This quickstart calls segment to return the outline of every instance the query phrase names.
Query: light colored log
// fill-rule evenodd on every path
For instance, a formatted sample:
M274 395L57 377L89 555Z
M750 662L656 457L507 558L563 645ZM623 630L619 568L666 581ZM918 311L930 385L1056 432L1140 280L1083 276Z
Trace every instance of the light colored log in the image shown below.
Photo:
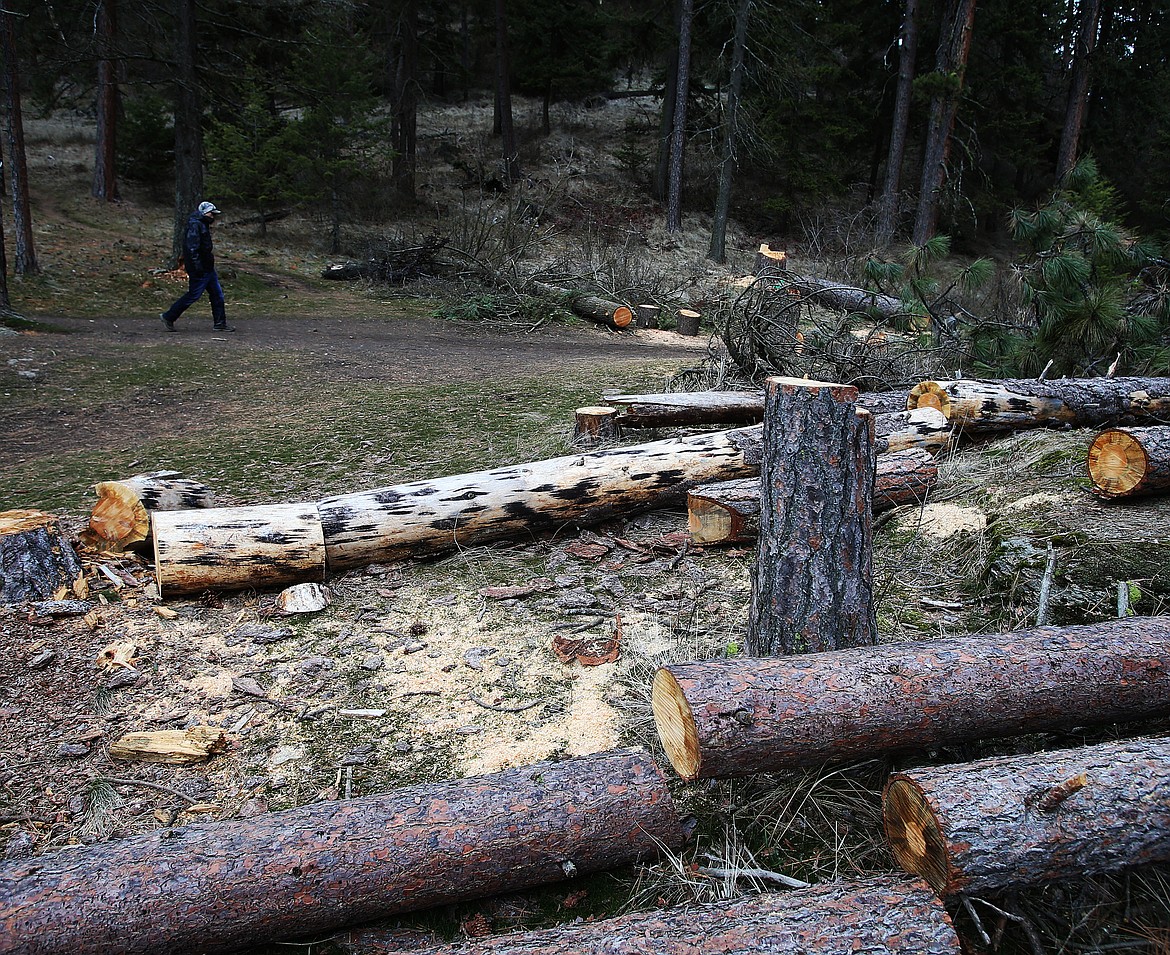
M1170 425L1143 428L1111 429L1102 432L1095 437L1088 450L1087 469L1098 494L1107 498L1128 497L1170 490Z
M156 512L153 516L155 575L160 595L165 598L209 590L261 589L301 582L323 582L325 577L325 548L320 517L314 504L301 503Z
M117 551L148 541L150 530L150 512L162 510L185 510L212 507L215 503L214 495L208 487L175 471L156 471L114 481L100 482L93 487L98 499L91 510L86 541L99 549Z

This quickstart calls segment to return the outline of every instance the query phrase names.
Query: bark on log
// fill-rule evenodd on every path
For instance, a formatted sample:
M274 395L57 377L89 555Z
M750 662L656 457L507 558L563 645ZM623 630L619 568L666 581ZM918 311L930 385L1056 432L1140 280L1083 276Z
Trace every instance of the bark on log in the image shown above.
M158 471L129 477L123 480L100 482L93 487L98 499L91 511L86 537L87 542L101 550L120 551L139 543L147 543L150 533L150 514L155 511L200 509L215 506L214 496L207 486L175 471Z
M1170 426L1106 430L1095 437L1088 450L1087 468L1096 490L1101 496L1112 498L1134 496L1170 490Z
M717 432L573 455L334 497L318 502L330 571L438 552L457 546L537 534L572 525L583 526L600 523L616 516L683 502L687 491L696 484L757 474L757 467L747 464L734 432Z
M687 494L688 526L694 542L704 544L753 542L759 537L760 479L745 478L739 480L698 486ZM938 463L928 451L918 447L877 456L873 501L873 510L875 514L899 505L922 502L938 484Z
M1020 756L990 758L966 764L909 770L892 775L883 795L883 815L888 840L899 865L922 876L941 894L994 892L1170 860L1170 738L1149 738Z
M29 600L50 600L63 588L69 588L82 573L82 567L71 545L63 536L55 516L37 510L8 510L0 513L0 603L17 603Z
M395 914L540 885L654 856L660 846L677 849L683 841L680 823L659 767L645 754L621 751L440 783L414 786L381 796L315 804L258 817L174 829L0 864L0 952L4 955L106 955L110 953L222 953L264 941L278 941Z
M676 311L676 328L679 334L687 336L696 336L699 334L701 315L698 311L691 309L681 308Z
M717 391L606 395L603 400L622 409L620 424L632 428L658 428L685 425L750 424L762 422L764 414L764 394L763 389L755 391ZM858 394L857 406L876 414L906 411L906 394L902 392L868 392Z
M638 304L634 309L637 328L654 329L659 328L661 310L659 306L654 304Z
M923 381L911 389L908 408L932 406L942 411L956 428L971 432L999 431L1046 426L1099 427L1116 424L1138 423L1153 424L1170 419L1170 378L1130 377L1126 378L991 380L963 379L952 381Z
M536 293L565 300L569 309L579 316L603 325L619 330L627 328L633 322L633 311L625 304L608 300L600 296L559 287L536 281L531 281L530 286Z
M735 900L635 913L595 922L577 922L543 930L481 938L458 945L429 947L418 951L417 955L632 955L697 955L702 952L729 955L848 953L905 953L915 955L940 955L961 952L959 940L942 902L921 880L883 874L872 879L832 882L782 894L766 894Z
M952 429L949 422L936 409L924 408L913 411L894 412L872 415L874 427L874 450L879 456L911 449L920 449L932 454L939 454L949 449L951 445ZM761 464L764 445L763 428L742 429L738 433L744 443L745 456L749 463Z
M160 596L165 598L211 590L276 587L299 582L323 582L325 578L325 547L320 517L314 504L285 504L156 512L153 518L155 574Z
M872 597L872 499L875 469L872 415L856 407L856 387L774 376L768 379L760 480L761 488L760 530L746 643L753 656L868 646L878 642Z
M1170 617L1133 617L1094 625L1037 628L1005 634L985 634L770 659L742 658L670 665L659 670L653 680L652 701L659 735L675 769L686 779L726 777L852 760L976 739L1065 730L1081 725L1153 718L1170 713Z
M589 406L575 409L574 444L579 447L593 447L600 443L618 438L619 430L617 418L618 410L611 406Z
M896 297L811 276L788 272L777 288L785 294L837 311L853 312L876 316L888 321L915 317L905 302Z

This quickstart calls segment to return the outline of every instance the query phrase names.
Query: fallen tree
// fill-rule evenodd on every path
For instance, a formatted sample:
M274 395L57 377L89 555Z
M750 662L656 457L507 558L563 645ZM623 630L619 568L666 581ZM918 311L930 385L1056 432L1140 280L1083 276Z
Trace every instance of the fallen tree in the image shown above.
M322 273L322 278L336 280L355 280L362 279L396 285L404 285L426 276L438 274L441 269L436 259L438 254L449 242L448 238L429 236L418 246L394 250L361 263L350 262L326 267Z
M595 294L551 285L540 281L532 280L528 286L534 293L564 301L569 309L579 316L600 324L619 330L627 328L633 322L633 312L630 307L622 303L612 301Z
M73 548L60 529L58 518L48 513L35 510L18 509L0 512L0 603L17 603L30 600L49 600L62 589L69 589L82 573L82 567Z
M214 495L206 485L186 477L176 471L159 471L135 475L121 480L100 482L93 487L98 499L92 507L85 538L86 542L97 549L117 552L148 541L150 533L150 514L155 511L200 509L215 506Z
M1005 634L984 634L774 658L740 658L668 665L658 670L652 684L652 704L659 736L674 768L686 779L728 777L858 759L964 741L1060 730L1093 722L1120 722L1170 714L1170 617L1132 617L1094 625L1037 628Z
M941 895L976 894L1119 870L1146 863L1170 861L1170 739L1156 737L1041 753L992 758L965 764L913 769L893 774L883 794L883 816L887 837L897 862L907 870L923 876Z
M1135 496L1163 491L1170 489L1170 426L1107 430L1097 435L1090 446L1087 461L1087 468L1096 490L1100 495L1111 498Z
M319 803L255 817L158 831L109 843L72 847L34 858L0 862L0 954L67 955L227 953L261 941L280 941L404 912L546 884L655 856L660 848L677 849L684 840L680 823L659 767L644 753L619 751L476 777L408 787L386 795Z
M619 425L631 428L657 428L692 425L749 424L762 422L764 412L764 393L762 389L750 391L716 391L637 394L608 394L603 398L604 404L617 406L621 411ZM861 392L857 399L858 406L875 414L906 411L906 392Z

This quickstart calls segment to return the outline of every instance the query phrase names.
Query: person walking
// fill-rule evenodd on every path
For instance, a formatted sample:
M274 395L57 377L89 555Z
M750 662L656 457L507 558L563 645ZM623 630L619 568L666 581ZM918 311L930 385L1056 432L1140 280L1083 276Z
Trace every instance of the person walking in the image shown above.
M188 275L189 285L188 291L171 305L169 309L158 316L169 331L174 331L176 320L207 291L211 306L214 330L229 332L236 330L227 324L224 294L215 269L211 227L221 212L212 202L203 201L189 218L183 242L183 262Z

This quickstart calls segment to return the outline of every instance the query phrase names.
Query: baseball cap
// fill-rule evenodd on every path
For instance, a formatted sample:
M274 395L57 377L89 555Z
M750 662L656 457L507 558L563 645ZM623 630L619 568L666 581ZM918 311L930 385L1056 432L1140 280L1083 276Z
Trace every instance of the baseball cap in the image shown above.
M207 201L205 201L200 203L197 210L200 216L215 215L222 215L221 211L216 207L214 203Z

